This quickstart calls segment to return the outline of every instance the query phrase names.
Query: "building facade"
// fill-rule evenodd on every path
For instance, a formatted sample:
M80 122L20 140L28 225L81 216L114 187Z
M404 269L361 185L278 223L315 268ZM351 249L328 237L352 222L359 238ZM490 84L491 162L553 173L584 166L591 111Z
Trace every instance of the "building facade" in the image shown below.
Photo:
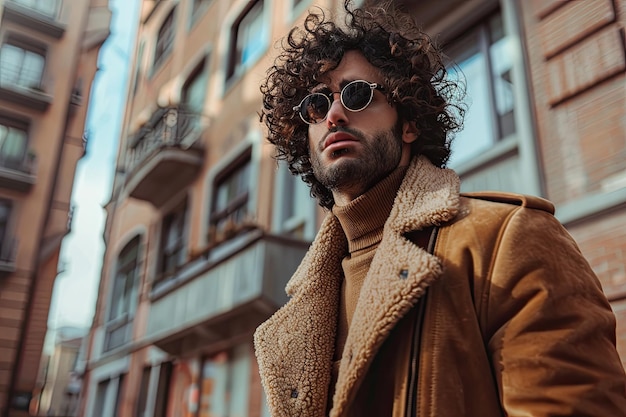
M85 334L82 330L75 328L61 328L57 334L53 349L50 355L45 355L42 359L40 370L39 394L31 408L31 415L54 417L73 417L77 416L81 385L78 377L77 370Z
M286 301L283 288L305 252L323 216L303 184L289 175L285 166L276 163L257 118L261 100L258 86L276 53L275 44L313 5L337 11L341 2L304 0L187 0L143 1L112 195L106 207L105 254L95 316L89 339L80 415L102 417L267 416L252 346L254 328ZM596 271L618 317L618 349L626 361L626 276L623 265L626 252L626 58L624 34L626 7L623 1L485 0L399 1L443 46L456 65L449 68L452 77L464 76L470 107L463 132L457 136L450 165L462 175L464 191L491 189L533 194L554 200L558 218L568 227Z
M0 0L0 405L0 416L27 415L35 387L45 334L53 284L56 276L61 240L69 231L71 224L70 196L77 162L85 152L84 130L86 111L92 81L97 69L97 56L100 47L107 37L111 15L106 0Z

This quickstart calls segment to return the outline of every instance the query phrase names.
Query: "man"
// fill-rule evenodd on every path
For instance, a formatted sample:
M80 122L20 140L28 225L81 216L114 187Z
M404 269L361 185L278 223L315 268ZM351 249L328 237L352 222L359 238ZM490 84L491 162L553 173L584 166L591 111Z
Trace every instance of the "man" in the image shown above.
M269 128L269 139L294 173L300 175L329 214L305 258L286 287L291 300L256 330L255 345L262 381L272 416L446 416L626 416L626 379L615 345L615 319L598 281L573 241L553 216L553 205L543 199L503 193L460 195L458 175L443 167L448 158L451 133L459 127L462 108L453 104L457 86L447 78L440 53L408 17L379 9L350 11L347 3L346 27L336 25L323 15L309 14L302 31L292 31L261 89L265 97L262 118Z

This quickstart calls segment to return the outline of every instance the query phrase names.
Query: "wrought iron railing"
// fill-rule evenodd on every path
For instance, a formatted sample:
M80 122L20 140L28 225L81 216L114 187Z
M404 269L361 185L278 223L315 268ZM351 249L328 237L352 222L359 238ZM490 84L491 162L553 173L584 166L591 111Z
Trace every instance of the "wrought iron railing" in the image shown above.
M196 114L179 107L169 107L171 108L161 109L156 115L155 120L142 128L130 141L127 156L126 168L127 172L131 172L157 150L166 147L185 147L189 145L184 141L199 128L200 115Z

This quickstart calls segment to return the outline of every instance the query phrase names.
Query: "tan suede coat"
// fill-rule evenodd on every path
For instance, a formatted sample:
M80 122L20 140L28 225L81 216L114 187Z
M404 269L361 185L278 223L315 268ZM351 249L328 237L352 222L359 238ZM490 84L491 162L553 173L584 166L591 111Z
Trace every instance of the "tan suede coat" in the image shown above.
M375 373L391 372L395 380L391 415L428 417L555 416L626 416L626 378L615 348L615 319L598 281L573 241L552 215L553 206L545 200L509 194L474 195L472 199L459 195L459 179L453 171L438 169L421 157L411 163L384 229L383 237L364 283L342 358L330 416L379 415L375 407L365 408L361 404L366 397L375 406L376 381L390 381ZM339 289L342 277L341 262L346 253L346 239L336 217L328 215L310 249L286 288L291 300L256 330L255 345L262 381L272 417L321 417L325 415L336 327ZM405 237L411 232L441 225L433 256ZM368 393L359 392L366 385Z

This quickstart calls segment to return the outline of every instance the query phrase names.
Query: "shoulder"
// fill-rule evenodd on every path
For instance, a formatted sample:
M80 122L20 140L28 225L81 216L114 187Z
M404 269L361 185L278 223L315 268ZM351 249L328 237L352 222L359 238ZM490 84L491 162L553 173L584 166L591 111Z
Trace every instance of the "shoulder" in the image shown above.
M554 215L554 205L549 201L539 197L512 193L490 191L485 192L461 193L459 213L445 228L456 237L460 236L473 237L482 241L473 243L484 245L489 241L496 245L505 236L523 235L527 236L532 231L539 231L534 237L535 239L542 235L541 231L550 228L563 229Z
M543 198L534 196L506 192L484 191L479 192L461 193L461 197L465 198L469 204L476 205L476 202L482 202L503 204L510 205L509 209L517 207L527 208L541 210L554 215L555 209L553 203Z

